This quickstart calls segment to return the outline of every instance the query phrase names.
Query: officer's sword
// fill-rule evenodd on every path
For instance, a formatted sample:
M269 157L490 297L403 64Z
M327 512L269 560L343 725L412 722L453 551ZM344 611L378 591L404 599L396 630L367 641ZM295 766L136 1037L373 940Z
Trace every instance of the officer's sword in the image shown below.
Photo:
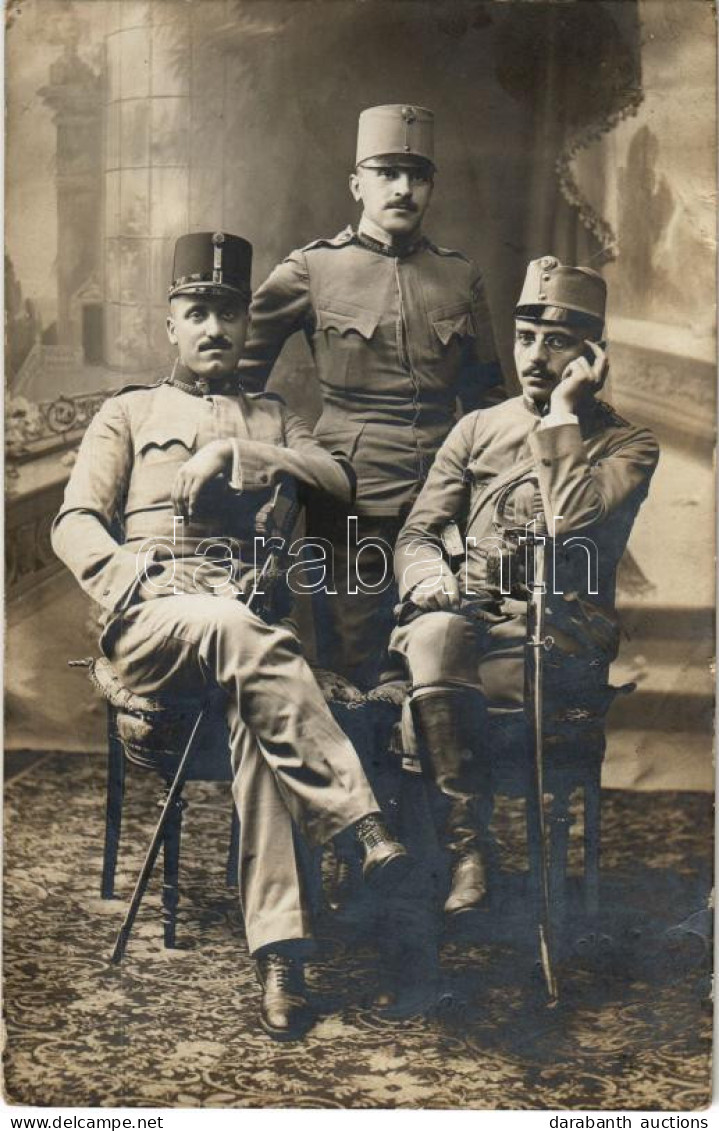
M553 964L553 949L550 895L548 850L544 809L543 682L544 652L552 647L553 639L545 634L546 593L548 576L548 561L546 541L546 527L541 514L535 521L534 534L526 533L527 548L533 550L532 559L530 594L527 612L527 635L524 702L527 737L532 756L530 760L531 794L536 810L535 830L539 859L539 941L540 961L545 980L550 1007L558 1003L558 986Z

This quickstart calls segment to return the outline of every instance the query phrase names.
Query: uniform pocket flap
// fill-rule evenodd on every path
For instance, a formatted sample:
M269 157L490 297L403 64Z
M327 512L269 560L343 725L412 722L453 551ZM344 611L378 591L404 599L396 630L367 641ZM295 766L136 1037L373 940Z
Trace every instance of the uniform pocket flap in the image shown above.
M190 420L176 419L170 420L154 419L147 422L138 435L136 442L136 451L138 455L152 448L165 450L178 443L190 452L194 449L197 435L197 422Z
M343 336L351 332L355 332L368 340L373 336L379 322L380 314L359 308L350 308L348 304L343 310L320 308L316 313L317 329L326 331L333 329Z
M434 313L431 319L435 332L444 346L448 345L453 335L461 338L475 335L471 312L467 306L451 310L443 310Z
M321 419L316 426L314 434L316 440L327 450L337 457L343 457L349 460L354 459L361 436L366 427L364 423L355 427L346 426L338 427L331 425L324 426Z

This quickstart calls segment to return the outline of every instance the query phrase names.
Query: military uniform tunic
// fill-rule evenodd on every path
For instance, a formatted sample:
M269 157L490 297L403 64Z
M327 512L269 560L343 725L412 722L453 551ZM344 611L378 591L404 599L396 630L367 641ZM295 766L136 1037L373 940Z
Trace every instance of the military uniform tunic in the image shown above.
M533 405L520 396L485 412L466 415L449 435L397 542L395 568L404 605L390 645L408 661L414 685L463 684L481 688L490 702L508 710L522 707L527 594L525 556L517 537L537 517L556 538L547 596L547 631L556 641L545 665L560 695L562 685L585 693L588 682L599 697L619 641L614 603L616 572L638 510L647 493L659 454L656 442L649 430L632 426L600 402L594 402L577 423L544 423ZM440 560L443 532L450 522L459 524L466 550L457 574L463 601L459 612L422 612L413 608L411 598L414 587L450 568Z
M413 500L456 417L456 400L459 396L466 411L496 402L504 396L483 280L477 267L460 253L440 248L423 238L401 256L367 236L347 229L331 240L319 240L291 254L255 293L251 309L251 329L239 371L248 387L264 386L285 340L298 330L305 333L313 353L324 405L314 433L324 444L344 444L353 460L358 481L357 514L395 516Z
M504 394L483 282L477 266L457 252L440 248L423 238L401 255L361 232L348 228L333 239L321 240L291 254L255 293L251 309L251 329L239 372L248 387L263 387L286 338L298 331L304 332L313 353L324 406L314 434L324 445L348 454L357 476L357 494L352 513L359 515L359 536L382 539L392 546L404 515L418 493L438 449L455 421L458 396L465 411L497 402ZM310 516L313 533L325 535L335 548L336 593L321 610L320 652L325 663L364 684L376 677L391 626L392 591L348 595L347 578L355 582L354 561L347 558L344 514ZM383 561L368 548L361 559L365 579L372 585L382 575Z
M309 918L293 836L293 821L312 842L321 843L378 807L351 744L333 720L292 631L280 624L267 624L236 598L254 564L251 549L257 517L269 502L273 477L287 473L305 487L329 491L348 501L352 490L347 470L313 439L308 427L273 397L198 393L202 385L180 367L170 382L125 391L105 402L87 429L53 531L53 547L86 591L103 609L105 625L101 646L125 684L138 694L191 693L217 685L226 692L235 797L241 820L240 889L250 950L310 934ZM213 439L232 439L235 461L228 481L213 481L198 501L197 513L178 537L171 494L177 471L195 452ZM232 576L211 555L215 541L232 538L238 551Z

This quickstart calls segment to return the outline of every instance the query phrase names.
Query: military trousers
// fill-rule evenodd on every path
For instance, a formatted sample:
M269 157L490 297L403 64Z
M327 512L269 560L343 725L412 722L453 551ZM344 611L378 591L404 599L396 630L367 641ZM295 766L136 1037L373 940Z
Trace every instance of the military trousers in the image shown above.
M310 514L308 518L308 537L320 536L332 546L333 573L327 590L313 596L313 612L317 658L320 666L341 674L363 690L374 687L387 665L387 646L395 622L394 611L398 598L393 568L393 550L402 522L398 517L360 515L348 527L348 515L337 508L327 508L319 515Z
M199 594L158 597L132 607L111 622L100 643L124 684L140 695L193 693L218 686L226 692L234 796L240 819L240 895L251 954L276 942L311 937L310 913L293 832L294 825L310 844L321 845L378 807L353 747L332 716L293 633L280 625L268 625L235 598Z

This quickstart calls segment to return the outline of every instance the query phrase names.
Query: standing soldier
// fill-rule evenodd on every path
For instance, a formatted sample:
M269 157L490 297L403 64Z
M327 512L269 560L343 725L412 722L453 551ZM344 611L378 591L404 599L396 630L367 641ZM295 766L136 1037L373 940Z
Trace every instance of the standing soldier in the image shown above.
M458 252L434 246L422 233L422 222L432 196L434 172L434 120L431 111L405 104L369 108L360 114L355 171L350 175L350 191L363 208L359 226L295 251L275 269L254 296L249 337L240 370L247 387L263 387L287 337L303 330L314 357L324 405L314 433L323 445L351 458L357 478L356 505L350 513L359 519L348 535L347 508L337 507L309 517L309 530L332 544L335 590L318 611L317 635L320 662L365 687L375 683L383 665L396 594L391 579L391 553L398 531L430 468L437 451L455 421L457 397L465 412L502 400L504 395L483 282L477 266Z

